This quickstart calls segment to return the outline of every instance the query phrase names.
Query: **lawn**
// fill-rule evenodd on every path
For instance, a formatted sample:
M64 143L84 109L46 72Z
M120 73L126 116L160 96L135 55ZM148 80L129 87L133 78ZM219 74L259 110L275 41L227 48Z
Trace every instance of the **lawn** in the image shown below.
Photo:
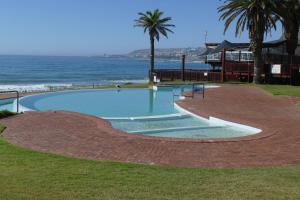
M296 96L300 97L300 86L281 85L280 85L259 85L257 86L273 94L274 95L279 95L292 96Z
M244 169L206 169L202 168L196 169L151 166L113 162L104 162L84 160L43 153L36 152L17 147L8 143L1 138L0 139L0 199L105 199L223 199L299 199L300 195L300 167L270 168ZM5 128L0 125L0 129Z

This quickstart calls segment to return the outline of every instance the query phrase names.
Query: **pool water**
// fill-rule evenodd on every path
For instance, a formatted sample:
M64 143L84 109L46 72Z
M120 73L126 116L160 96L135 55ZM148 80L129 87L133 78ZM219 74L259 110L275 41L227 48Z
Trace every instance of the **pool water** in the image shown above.
M156 90L150 89L120 89L92 90L72 91L48 93L29 96L20 99L20 105L22 109L29 110L45 111L48 110L62 110L78 112L104 118L110 121L113 127L124 131L130 134L141 134L149 136L185 138L223 138L244 136L254 134L255 131L248 129L215 123L210 121L193 115L180 109L173 104L180 98L180 94L184 91L191 90L190 86L172 87L160 87ZM6 108L11 109L12 104L0 104L0 109Z
M174 109L173 100L173 91L169 89L165 89L158 92L150 89L112 89L108 90L94 90L76 91L64 92L50 93L23 98L20 103L23 106L33 110L63 110L72 111L99 116L106 118L139 117L140 116L168 115L169 114L178 113L178 111Z
M9 98L5 99L0 99L0 111L3 110L8 110L14 112L16 112L16 108L15 110L13 103L15 99L16 98Z
M185 138L213 138L234 137L247 136L249 132L231 127L222 125L213 124L206 120L201 120L195 117L191 116L184 116L180 117L176 117L167 119L164 118L152 119L122 120L111 120L113 127L123 130L129 133L136 134L142 134L150 136L168 137Z

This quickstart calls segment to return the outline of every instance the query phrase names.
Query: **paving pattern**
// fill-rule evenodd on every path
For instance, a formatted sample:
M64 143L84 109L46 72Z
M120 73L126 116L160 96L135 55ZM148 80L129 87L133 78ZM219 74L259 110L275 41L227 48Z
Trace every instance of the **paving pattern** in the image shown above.
M260 89L248 86L225 85L216 89L209 89L204 100L200 97L190 98L177 103L184 108L205 117L212 116L260 128L263 132L254 136L240 138L215 140L158 138L129 134L113 129L109 122L95 117L76 113L62 111L30 112L2 120L0 122L8 127L2 135L8 141L17 145L39 151L96 160L110 160L127 162L185 167L249 167L300 165L300 115L299 98L283 97L277 97L267 93Z

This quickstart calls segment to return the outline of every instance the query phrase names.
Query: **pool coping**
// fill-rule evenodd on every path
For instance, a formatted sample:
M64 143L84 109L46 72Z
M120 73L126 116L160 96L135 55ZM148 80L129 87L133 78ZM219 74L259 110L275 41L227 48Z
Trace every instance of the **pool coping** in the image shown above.
M300 165L300 154L299 147L300 137L299 133L300 127L297 121L300 117L300 109L289 99L282 97L274 97L256 88L245 89L233 86L222 88L219 93L212 90L208 91L208 98L202 101L200 97L193 99L188 99L177 102L183 108L201 115L207 117L211 114L234 121L241 120L240 122L262 128L263 132L256 135L230 139L215 139L211 140L203 139L191 139L152 137L126 133L113 128L110 122L94 116L85 114L65 111L30 112L1 120L1 124L8 126L3 135L5 140L16 145L39 151L87 159L97 160L116 161L156 165L184 167L244 168L253 167ZM237 101L225 108L222 107L232 100ZM283 116L272 117L277 114L282 114ZM232 94L243 94L236 97ZM241 110L246 104L245 111ZM270 104L264 107L266 103ZM286 115L286 118L281 118Z
M228 142L245 141L249 141L269 137L275 133L269 134L261 134L263 133L262 129L239 123L229 121L211 116L207 118L203 117L192 112L180 106L177 102L186 100L184 96L182 96L178 101L174 102L175 109L176 109L180 112L177 114L188 114L201 120L203 120L216 123L220 125L228 125L237 128L239 128L253 132L256 132L245 136L234 137L222 138L181 138L171 137L153 136L149 136L141 134L135 133L130 133L113 127L109 120L117 118L112 118L100 117L88 114L78 112L61 110L55 110L58 111L62 111L81 114L82 115L90 116L107 121L114 130L120 131L124 134L128 135L132 135L146 139L156 139L170 141L198 142L206 143L219 142ZM118 90L118 88L105 88L103 89L81 89L77 90L55 91L51 92L34 94L26 96L21 97L19 100L20 103L22 99L27 98L34 96L42 95L52 93L76 92L95 90L93 91L110 90ZM35 112L44 112L42 111L35 110L25 107L19 103L20 112L26 112L30 111ZM142 89L140 88L121 88L127 90ZM221 87L213 85L213 86L207 88L214 89ZM17 101L16 100L12 104L16 105ZM156 116L147 116L151 118ZM124 117L129 119L133 117ZM138 116L133 118L139 118ZM54 110L48 110L51 111L56 111ZM169 114L172 115L174 114Z
M77 112L64 111L62 112L67 112L74 113L79 116L84 116L94 120L103 120L110 125L110 127L116 132L114 133L120 136L125 136L129 138L139 138L147 140L155 141L159 141L178 142L200 143L214 143L231 142L250 141L267 138L272 136L277 133L275 132L271 132L267 134L263 131L259 133L251 135L239 137L225 138L178 138L166 137L152 136L148 136L140 134L132 133L128 133L119 129L114 128L109 120L95 116L86 114L79 113ZM101 126L97 127L101 129Z

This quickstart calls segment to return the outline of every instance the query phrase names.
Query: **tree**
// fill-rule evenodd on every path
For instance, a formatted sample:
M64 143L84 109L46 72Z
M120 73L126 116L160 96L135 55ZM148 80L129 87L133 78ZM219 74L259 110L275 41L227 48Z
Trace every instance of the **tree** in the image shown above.
M298 43L298 38L300 22L300 1L298 0L277 0L277 2L274 9L276 13L280 16L282 24L284 28L284 36L286 40L286 46L288 55L291 56L295 55L295 51L297 47Z
M169 28L174 27L176 27L172 24L168 24L172 19L171 17L167 17L163 18L163 15L165 13L157 9L153 11L148 11L145 13L138 13L139 17L139 18L135 20L135 27L140 27L144 28L144 34L148 31L150 39L150 68L149 79L150 83L153 83L154 62L154 60L155 38L158 42L160 38L160 34L161 34L167 38L168 38L168 32L173 33L173 31Z
M261 83L262 81L261 76L263 67L262 52L264 37L264 35L270 32L272 28L276 28L276 19L278 16L274 11L275 2L271 0L226 0L223 5L218 8L218 12L221 13L220 20L225 20L225 25L224 34L231 24L236 20L235 35L237 36L241 34L245 29L248 30L250 42L250 47L253 53L254 57L254 83Z

